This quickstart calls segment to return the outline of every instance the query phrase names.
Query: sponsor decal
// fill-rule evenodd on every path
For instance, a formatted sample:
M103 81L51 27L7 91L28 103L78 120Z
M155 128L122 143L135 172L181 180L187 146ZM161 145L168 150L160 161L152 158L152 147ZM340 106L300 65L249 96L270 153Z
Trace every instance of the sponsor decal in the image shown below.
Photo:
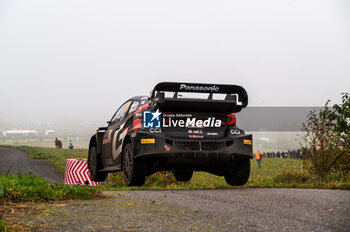
M219 134L215 132L208 132L207 135L212 136L217 136Z
M231 132L231 134L236 135L242 134L241 133L241 131L240 130L232 129Z
M192 139L204 139L204 136L202 135L189 135L189 138Z
M203 134L203 131L201 130L188 130L188 133L191 134Z
M107 137L104 137L103 142L103 144L107 144L107 143L111 142L111 139Z
M144 110L148 110L149 106L148 102L147 104L142 105L138 107L138 109L130 116L134 116L133 115L137 118L141 118L142 116L142 111Z
M155 139L153 138L151 139L141 139L141 144L154 144L155 143Z
M244 144L246 144L251 145L252 143L252 141L250 140L244 139Z
M213 92L217 92L221 89L220 88L214 85L212 86L207 86L191 85L181 84L180 86L180 90L193 91L200 91L209 92L207 91Z
M151 128L149 129L150 133L161 133L161 128Z
M144 121L143 124L144 128L160 128L161 126L160 120L161 112L160 113L158 109L157 111L144 111L144 113L143 117Z
M170 147L166 145L164 145L164 148L167 150L165 151L170 151Z
M111 142L111 136L112 130L110 129L111 130L107 130L105 133L103 138L103 142L101 143L106 144Z

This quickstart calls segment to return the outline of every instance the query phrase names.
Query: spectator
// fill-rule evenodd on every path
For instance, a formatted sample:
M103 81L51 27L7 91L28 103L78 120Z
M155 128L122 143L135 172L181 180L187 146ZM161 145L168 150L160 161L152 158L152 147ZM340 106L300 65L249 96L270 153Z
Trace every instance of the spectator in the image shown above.
M59 148L59 141L56 137L55 139L55 147L58 148Z
M59 144L58 148L61 149L62 149L63 145L61 140L58 140Z
M289 150L285 151L269 152L265 152L261 154L261 157L274 158L294 159L302 159L302 150L300 148L298 149Z
M260 170L261 167L261 157L262 159L261 154L259 150L256 154L256 160L258 164Z
M73 149L74 147L70 139L69 149Z

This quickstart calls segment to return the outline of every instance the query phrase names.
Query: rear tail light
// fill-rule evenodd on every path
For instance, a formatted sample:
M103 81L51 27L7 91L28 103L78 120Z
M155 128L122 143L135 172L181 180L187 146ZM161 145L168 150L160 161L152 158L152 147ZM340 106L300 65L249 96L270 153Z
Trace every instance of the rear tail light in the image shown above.
M236 122L236 116L232 114L228 115L227 116L227 125L234 125Z

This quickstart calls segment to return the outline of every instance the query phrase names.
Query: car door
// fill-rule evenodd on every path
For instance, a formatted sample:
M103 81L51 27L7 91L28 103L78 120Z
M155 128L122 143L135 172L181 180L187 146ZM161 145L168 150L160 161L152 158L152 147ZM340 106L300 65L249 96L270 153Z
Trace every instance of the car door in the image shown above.
M117 111L112 118L104 135L103 143L102 148L102 155L105 162L105 167L117 165L119 163L118 158L121 152L121 148L122 138L125 137L123 129L124 129L124 120L129 108L132 101L130 100L122 105Z

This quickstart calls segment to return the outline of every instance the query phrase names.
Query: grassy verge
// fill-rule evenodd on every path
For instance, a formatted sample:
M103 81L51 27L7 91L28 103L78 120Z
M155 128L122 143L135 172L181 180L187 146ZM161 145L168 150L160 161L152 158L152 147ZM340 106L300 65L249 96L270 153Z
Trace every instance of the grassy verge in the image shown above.
M313 176L306 171L302 169L302 161L298 160L273 158L266 158L262 160L262 167L260 170L255 160L251 160L251 172L249 181L244 187L285 188L314 188L337 189L350 189L350 174L344 175L332 175L322 179ZM106 190L116 190L151 189L220 189L239 188L227 185L223 177L220 177L203 172L195 172L191 181L187 182L177 182L172 174L168 172L159 172L148 177L143 187L128 187L124 185L122 173L110 174L107 181L95 189ZM23 146L11 148L21 149L27 152L31 158L48 159L63 177L65 171L66 159L71 158L87 158L87 150L74 150L34 147Z
M68 186L61 184L52 184L40 177L35 176L31 173L24 175L0 175L0 202L13 202L36 201L38 202L43 201L56 201L76 199L81 199L86 200L93 199L100 196L100 191L86 186Z
M31 201L40 202L53 201L72 200L76 199L85 200L100 198L102 197L101 191L95 188L92 188L88 186L68 186L61 184L52 184L40 177L35 176L31 173L24 175L19 174L15 175L0 175L0 231L10 231L11 228L7 227L6 222L2 218L2 206L11 202L33 202Z
M269 166L275 166L281 163L286 163L290 165L283 164L282 166L277 168L272 172L269 170L259 169L254 174L255 165L252 161L252 173L247 185L234 187L229 185L225 182L224 178L203 172L195 172L190 182L177 182L172 173L164 172L159 172L147 177L146 183L140 187L128 187L123 184L123 177L121 173L118 173L110 175L108 181L97 187L102 190L142 190L157 190L166 189L170 190L183 189L189 190L194 189L222 189L245 188L306 188L329 189L350 189L350 175L340 177L337 176L319 179L309 174L305 171L295 168L300 161L286 160L278 160L273 159L269 160L265 160L265 168L268 169ZM287 166L290 168L285 168Z

